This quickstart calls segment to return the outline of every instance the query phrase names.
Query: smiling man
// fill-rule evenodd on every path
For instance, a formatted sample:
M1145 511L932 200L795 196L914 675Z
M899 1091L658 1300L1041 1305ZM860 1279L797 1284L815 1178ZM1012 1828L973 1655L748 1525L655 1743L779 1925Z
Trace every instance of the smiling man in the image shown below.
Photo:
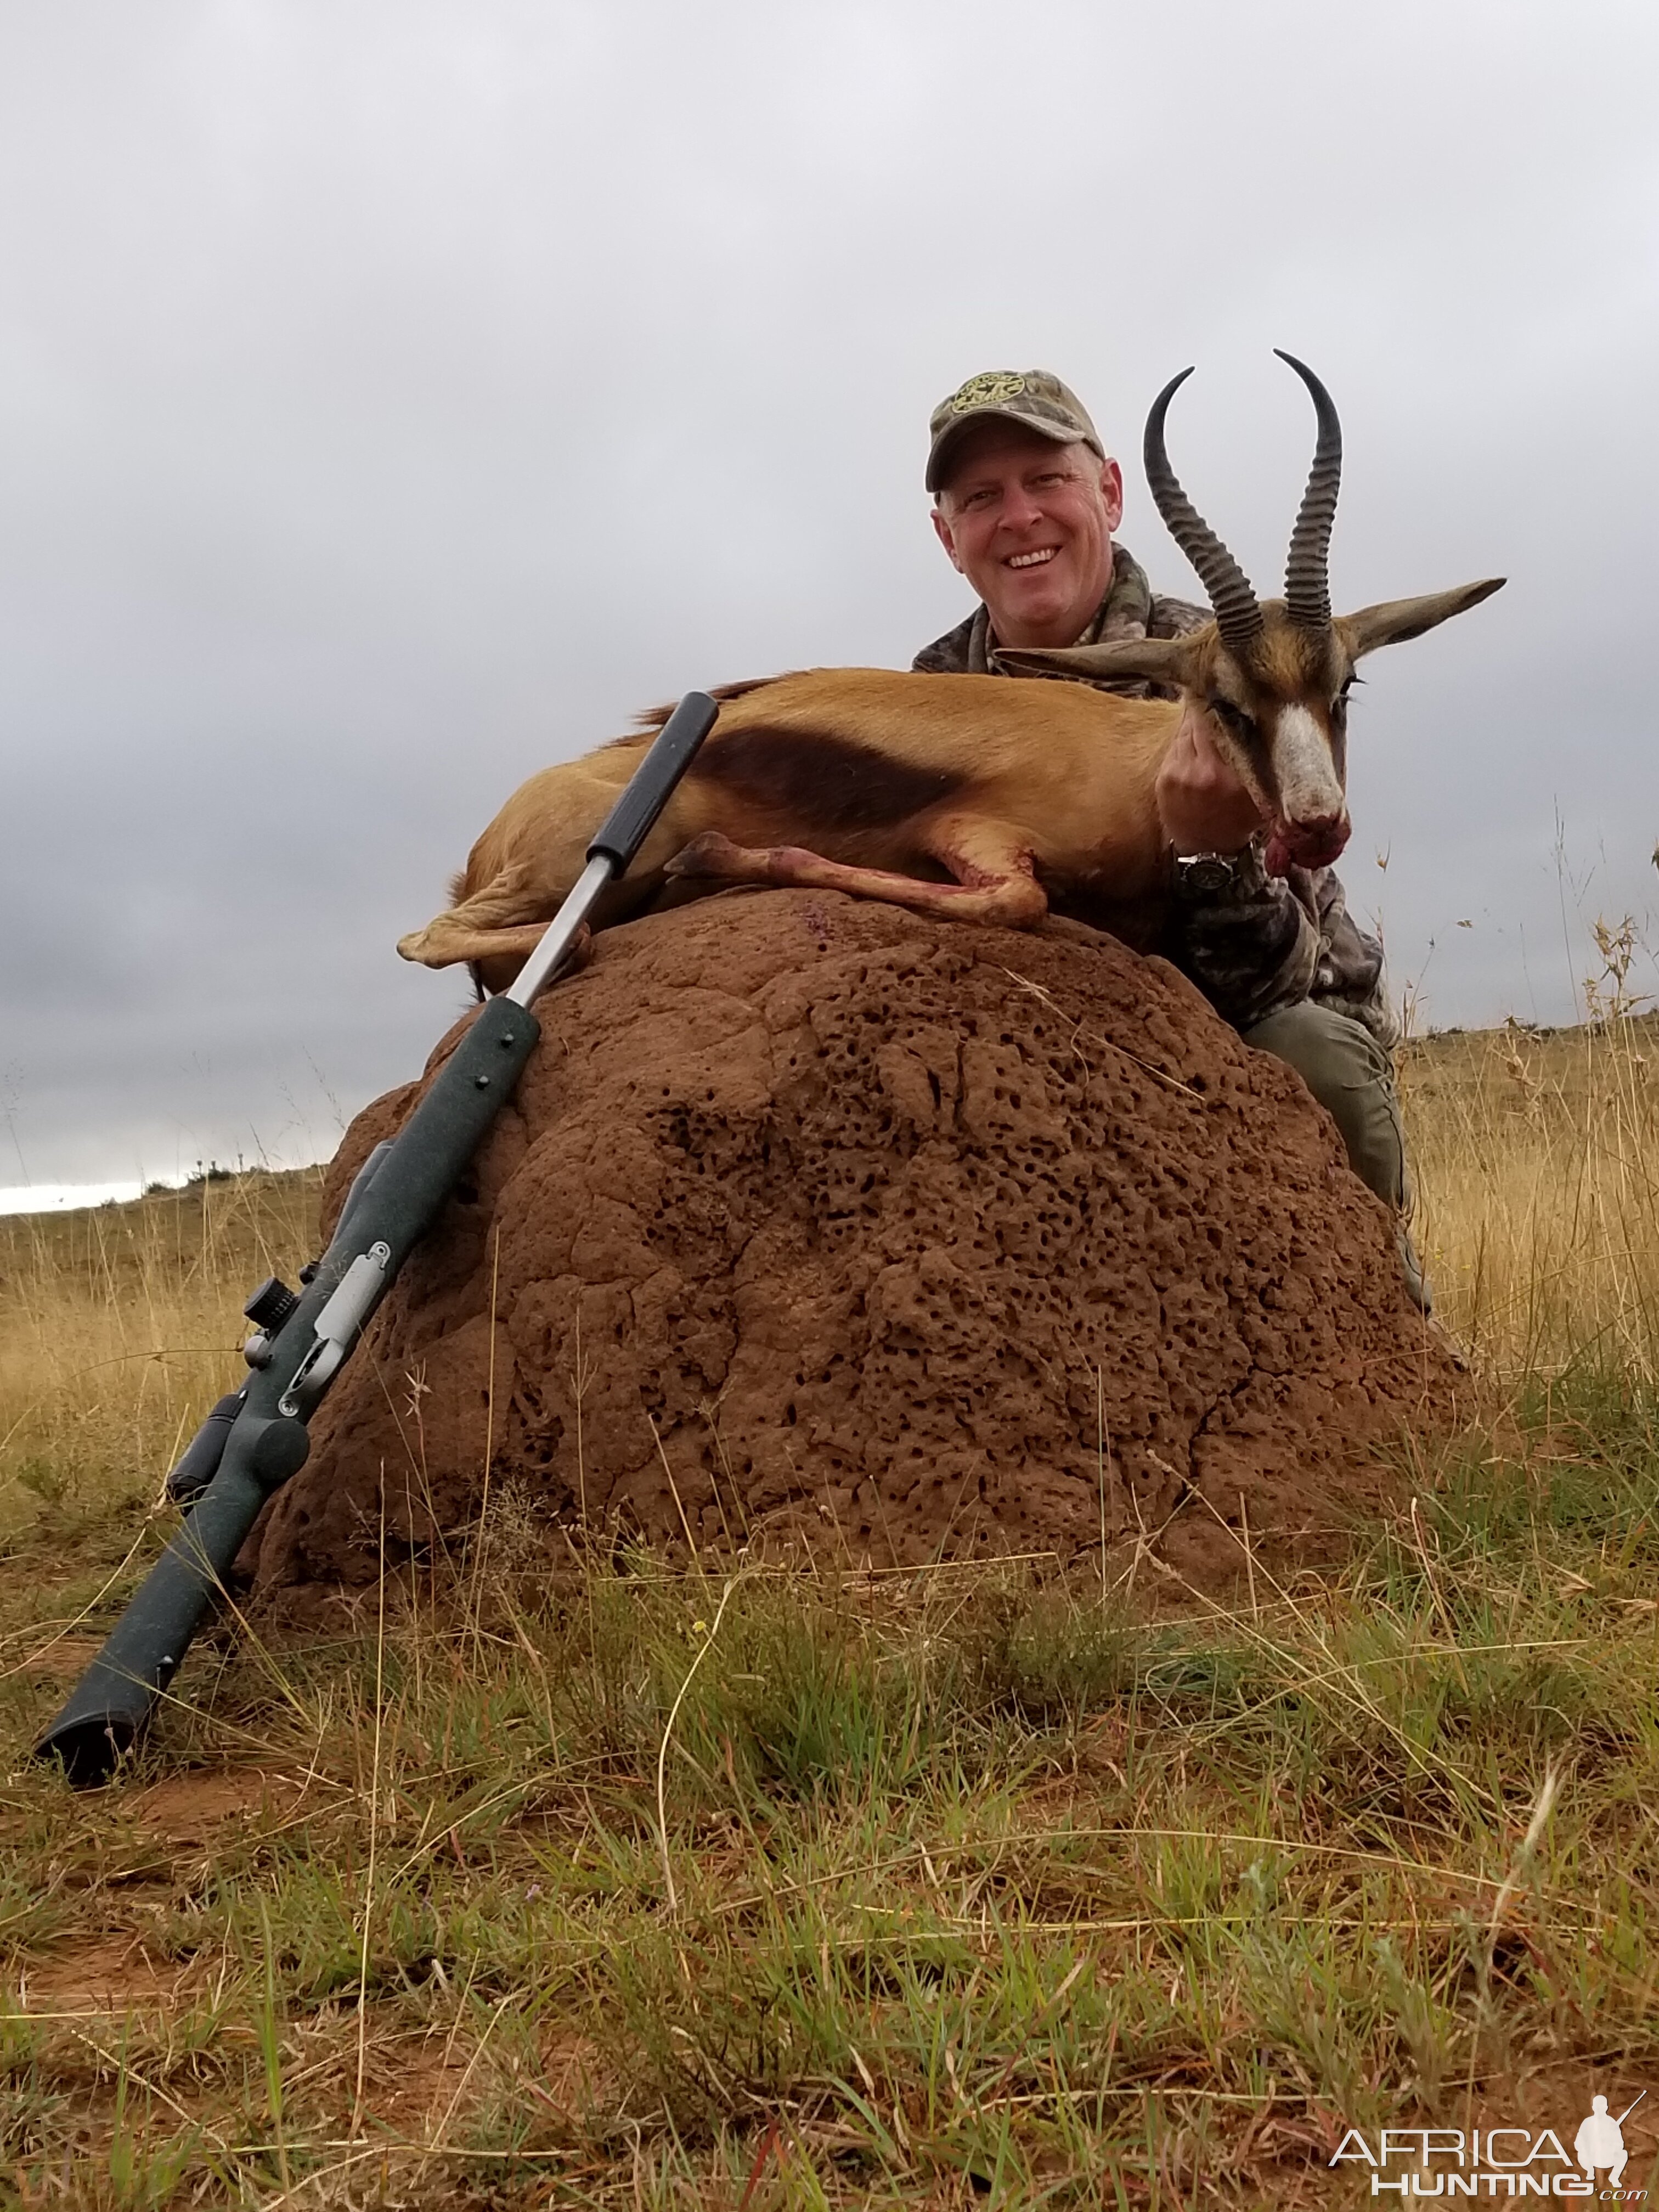
M1384 988L1382 945L1352 921L1340 881L1329 867L1269 877L1263 862L1262 824L1253 800L1210 744L1201 709L1190 702L1158 775L1158 803L1171 854L1172 911L1167 952L1249 1042L1287 1061L1336 1121L1355 1170L1395 1212L1407 1287L1426 1314L1431 1301L1408 1231L1412 1198L1392 1057L1400 1030ZM1122 476L1075 393L1049 372L992 371L971 378L933 410L926 477L938 539L981 601L969 618L915 656L917 671L1017 676L999 650L1182 635L1212 619L1206 608L1153 592L1141 568L1112 537L1122 516ZM1175 696L1140 681L1099 680L1096 688L1124 695Z

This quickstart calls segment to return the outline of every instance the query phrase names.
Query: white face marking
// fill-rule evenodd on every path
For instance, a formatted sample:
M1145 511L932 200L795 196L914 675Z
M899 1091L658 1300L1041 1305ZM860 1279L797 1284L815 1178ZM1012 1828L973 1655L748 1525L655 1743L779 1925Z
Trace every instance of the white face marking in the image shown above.
M1291 823L1321 821L1342 815L1345 802L1325 733L1305 707L1295 703L1280 710L1272 735L1271 758L1284 819Z

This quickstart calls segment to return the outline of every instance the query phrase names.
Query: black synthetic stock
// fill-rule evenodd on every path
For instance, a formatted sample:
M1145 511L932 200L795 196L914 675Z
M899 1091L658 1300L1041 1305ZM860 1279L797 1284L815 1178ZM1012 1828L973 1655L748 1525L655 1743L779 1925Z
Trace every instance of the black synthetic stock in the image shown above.
M503 998L487 1002L358 1195L354 1188L331 1244L295 1311L271 1340L270 1364L253 1373L213 1477L39 1746L40 1756L58 1758L77 1785L101 1782L140 1735L231 1568L267 1497L303 1464L309 1445L305 1423L330 1387L325 1382L299 1418L283 1415L279 1405L315 1339L314 1322L355 1260L378 1243L388 1248L376 1306L409 1252L429 1227L509 1095L540 1034L533 1015Z
M632 779L586 849L588 862L603 856L613 861L617 876L624 873L687 766L715 721L720 708L707 694L694 691L685 696L661 728Z

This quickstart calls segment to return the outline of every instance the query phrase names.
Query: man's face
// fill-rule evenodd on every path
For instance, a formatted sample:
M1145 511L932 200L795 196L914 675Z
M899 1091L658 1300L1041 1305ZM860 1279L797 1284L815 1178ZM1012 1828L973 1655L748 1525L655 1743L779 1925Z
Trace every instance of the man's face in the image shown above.
M1053 647L1075 642L1111 584L1112 532L1122 517L1121 474L1115 461L1101 462L1085 444L1060 445L1014 424L991 422L962 434L933 516L935 531L951 559L987 605L997 641L1009 646Z

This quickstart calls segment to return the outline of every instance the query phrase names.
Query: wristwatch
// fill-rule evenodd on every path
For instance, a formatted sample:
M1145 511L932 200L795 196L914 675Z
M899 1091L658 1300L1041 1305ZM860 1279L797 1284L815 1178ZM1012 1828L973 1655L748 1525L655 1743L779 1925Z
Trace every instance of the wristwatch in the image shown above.
M1235 887L1244 853L1229 855L1212 851L1184 855L1178 854L1174 858L1172 881L1176 894L1193 898L1212 897Z

